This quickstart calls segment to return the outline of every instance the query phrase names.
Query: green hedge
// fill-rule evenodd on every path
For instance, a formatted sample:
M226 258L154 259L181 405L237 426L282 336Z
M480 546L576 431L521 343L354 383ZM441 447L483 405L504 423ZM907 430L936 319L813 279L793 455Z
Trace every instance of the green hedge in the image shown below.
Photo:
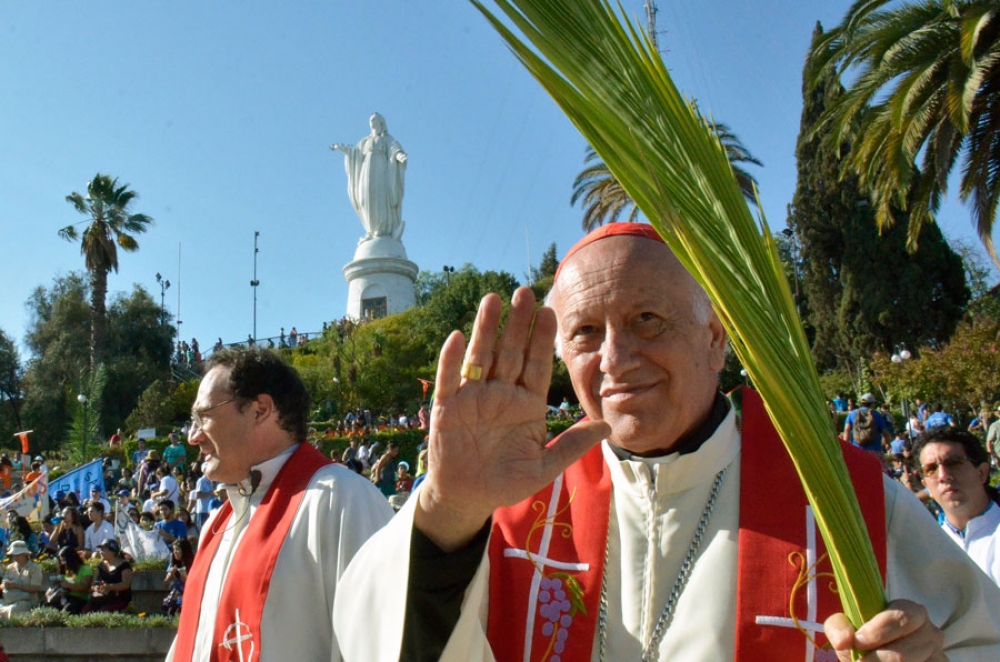
M15 614L8 620L0 620L0 628L35 627L101 628L118 628L137 629L160 628L177 628L178 617L168 617L161 614L148 615L124 613L94 613L82 615L70 615L51 607L39 607L27 613Z

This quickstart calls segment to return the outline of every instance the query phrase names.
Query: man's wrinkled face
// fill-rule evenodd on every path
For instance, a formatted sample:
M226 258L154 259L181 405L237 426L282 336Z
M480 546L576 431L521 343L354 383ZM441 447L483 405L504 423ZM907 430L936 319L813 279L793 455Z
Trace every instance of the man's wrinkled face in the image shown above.
M678 439L693 431L708 417L718 386L718 373L724 364L726 335L705 294L665 245L641 237L620 236L602 239L582 248L563 265L551 302L559 322L558 341L576 393L589 418L605 420L613 429L610 441L634 454L655 454L668 452Z

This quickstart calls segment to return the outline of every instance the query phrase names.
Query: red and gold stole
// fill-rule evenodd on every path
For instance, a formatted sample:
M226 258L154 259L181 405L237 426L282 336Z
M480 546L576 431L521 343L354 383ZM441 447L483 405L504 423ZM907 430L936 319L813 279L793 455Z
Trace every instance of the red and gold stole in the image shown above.
M243 533L238 554L233 558L224 582L215 624L211 662L260 660L263 643L260 632L262 614L273 571L281 548L297 512L306 487L317 470L331 462L308 443L301 443L278 473ZM223 533L230 524L233 509L228 500L220 510L211 527L203 532L200 546L186 583L174 655L175 662L191 662L193 654L205 585L212 562L219 549Z
M825 636L814 628L832 614L842 610L823 541L817 532L808 503L792 462L766 412L759 394L752 390L743 388L743 438L741 466L736 658L741 662L788 660L837 660L834 653L823 648ZM881 464L872 454L842 443L841 448L850 473L883 579L885 575L886 543L885 501Z
M524 502L495 512L490 543L490 596L488 637L497 662L549 662L554 657L562 662L588 662L592 656L605 558L612 485L609 471L599 444L546 488ZM806 497L793 466L756 392L744 387L742 391L742 426L739 577L737 591L737 660L803 660L815 647L808 621L821 621L840 609L839 600L823 577L810 583L819 570L801 561L825 559L822 541L809 521ZM883 573L885 565L885 512L880 463L868 454L845 447L845 455Z

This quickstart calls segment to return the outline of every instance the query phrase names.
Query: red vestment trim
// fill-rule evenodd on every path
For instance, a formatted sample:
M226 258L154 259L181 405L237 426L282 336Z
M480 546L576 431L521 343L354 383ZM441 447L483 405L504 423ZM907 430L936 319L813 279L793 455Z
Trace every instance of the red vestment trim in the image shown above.
M807 558L807 499L790 457L768 416L758 392L744 388L742 437L753 441L742 445L738 574L736 659L742 662L772 662L777 659L805 660L809 641L794 625L762 625L757 622L758 616L790 619L790 599L794 592L795 619L822 622L830 615L842 611L822 537L815 533L814 557ZM841 444L883 580L885 576L886 536L884 488L880 462L870 453ZM810 619L807 585L795 586L818 573L815 589L816 614ZM821 646L827 641L823 633L811 633ZM823 651L819 656L837 660L831 652Z
M495 512L490 543L490 594L488 638L497 662L548 662L554 654L563 662L589 662L592 656L606 548L612 489L609 469L598 444L551 485L529 499ZM788 617L789 596L800 572L789 563L789 553L805 554L807 540L805 495L790 459L756 392L744 387L741 463L740 539L738 595L737 660L803 660L808 640L796 629L757 625L757 615ZM885 566L885 510L880 465L870 454L847 448L844 455L855 484L883 575ZM818 620L840 610L839 599L833 594L820 598ZM801 589L797 618L805 620L808 613L805 588ZM530 655L524 654L530 628ZM558 489L558 501L553 501L553 488Z
M211 662L260 659L263 643L260 634L261 617L274 568L281 548L297 512L306 487L317 470L331 462L308 443L302 443L281 468L243 533L239 549L251 551L234 556L225 579L216 619L211 657ZM173 659L177 662L191 662L193 654L205 585L211 565L233 513L232 505L227 500L210 526L203 533L200 545L187 580ZM253 645L256 657L245 655Z

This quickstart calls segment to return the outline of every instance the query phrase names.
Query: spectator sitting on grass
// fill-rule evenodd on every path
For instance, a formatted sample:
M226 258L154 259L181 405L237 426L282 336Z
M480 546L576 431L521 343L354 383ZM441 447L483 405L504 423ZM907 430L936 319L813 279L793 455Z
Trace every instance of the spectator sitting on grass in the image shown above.
M186 525L174 516L175 505L173 501L169 499L165 499L158 504L157 509L157 513L161 519L154 525L154 529L158 531L161 537L168 544L172 544L175 540L186 538L187 534L187 529Z
M81 520L81 515L77 508L70 506L65 506L61 512L62 519L58 524L52 538L57 548L67 547L73 549L77 549L83 547L85 539L85 530Z
M177 481L171 474L169 469L162 465L156 469L156 476L158 483L158 488L155 490L150 486L151 496L158 502L167 499L177 502L180 496L179 485Z
M113 525L106 521L104 517L104 505L99 501L90 504L87 513L92 524L86 529L84 539L84 548L92 553L94 557L98 556L98 547L103 540L115 538Z
M12 543L7 550L7 555L13 560L5 569L2 579L3 598L0 607L0 619L9 619L12 614L28 612L38 604L40 595L43 591L42 587L43 575L41 570L35 563L30 560L30 551L26 543L22 539Z
M155 513L157 501L153 496L153 492L158 489L158 483L154 482L150 484L148 489L143 491L141 496L142 500L141 512Z
M91 588L94 577L94 569L82 561L76 549L62 547L57 554L59 562L59 571L61 576L46 595L46 605L58 609L70 614L81 614L89 599Z
M122 556L119 544L114 538L108 538L101 543L98 548L102 559L97 568L95 581L92 586L90 601L84 608L82 613L101 612L119 612L124 611L132 601L131 587L132 569L130 563Z
M91 485L90 498L86 501L89 503L100 502L103 507L103 511L106 517L110 516L112 511L110 502L105 498L104 498L101 487L99 483L95 483Z
M9 533L8 542L23 541L28 548L31 555L37 554L39 549L39 543L37 534L33 531L28 520L13 510L9 510L7 518Z
M139 524L142 529L148 531L152 531L156 522L155 516L149 511L145 511L140 514Z
M170 616L178 614L181 608L183 593L188 573L194 559L194 552L190 541L182 538L177 540L171 545L172 555L164 580L164 585L168 590L168 594L162 604L163 613Z

